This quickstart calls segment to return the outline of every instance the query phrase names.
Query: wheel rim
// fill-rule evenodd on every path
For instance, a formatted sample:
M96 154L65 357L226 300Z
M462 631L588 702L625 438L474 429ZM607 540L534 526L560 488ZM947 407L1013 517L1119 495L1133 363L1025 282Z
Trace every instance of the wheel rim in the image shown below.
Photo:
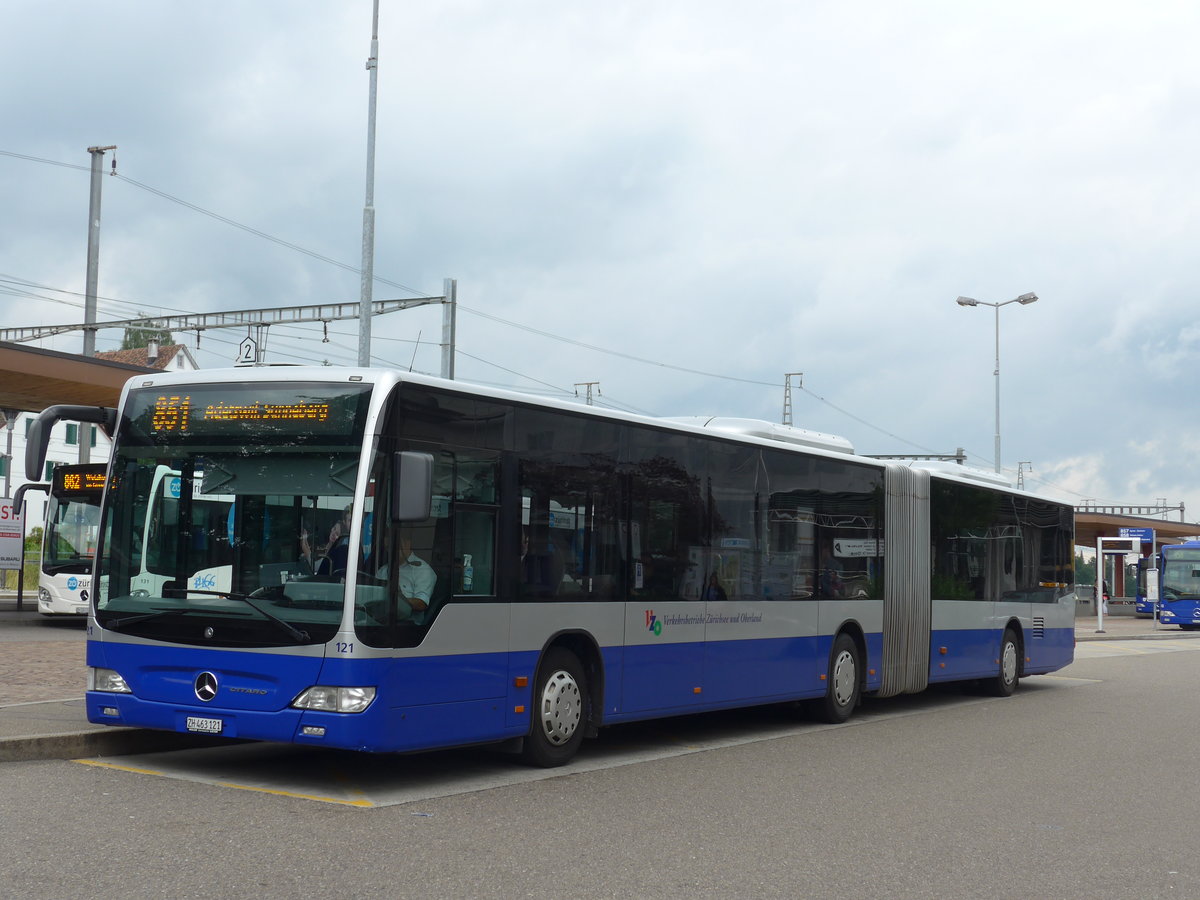
M1003 650L1001 664L1001 674L1005 684L1010 684L1016 681L1017 665L1017 652L1015 643L1010 640L1005 643Z
M838 706L843 707L849 705L853 700L857 679L854 655L849 650L843 650L835 657L832 673L832 686L834 699Z
M582 700L579 685L573 676L567 671L558 670L548 678L543 689L541 699L541 720L544 733L550 743L557 746L567 743L578 729L582 716Z

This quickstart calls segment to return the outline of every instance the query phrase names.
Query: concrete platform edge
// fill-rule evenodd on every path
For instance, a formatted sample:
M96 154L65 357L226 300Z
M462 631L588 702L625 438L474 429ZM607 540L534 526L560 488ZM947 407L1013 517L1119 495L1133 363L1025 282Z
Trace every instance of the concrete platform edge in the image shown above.
M0 738L0 763L25 761L130 755L226 745L238 741L143 729L106 727L101 725L100 730Z

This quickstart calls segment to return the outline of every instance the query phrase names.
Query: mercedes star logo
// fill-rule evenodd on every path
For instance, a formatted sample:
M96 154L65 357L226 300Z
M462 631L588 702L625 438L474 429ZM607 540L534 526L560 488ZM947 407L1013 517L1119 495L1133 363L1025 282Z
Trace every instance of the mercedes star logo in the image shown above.
M206 702L213 700L216 695L218 688L218 681L215 675L210 672L206 671L199 674L196 678L194 684L194 691L199 700Z

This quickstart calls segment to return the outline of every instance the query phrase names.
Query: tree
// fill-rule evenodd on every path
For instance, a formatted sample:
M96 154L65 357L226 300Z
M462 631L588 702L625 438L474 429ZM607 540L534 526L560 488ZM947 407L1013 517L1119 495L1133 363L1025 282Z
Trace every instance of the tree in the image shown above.
M139 349L148 347L151 341L156 341L161 346L169 346L175 343L173 336L169 330L133 325L128 325L125 330L120 349L124 350ZM139 311L138 315L142 318L145 314Z
M1077 553L1075 557L1075 582L1078 584L1094 584L1096 576L1095 560L1093 555L1091 559L1085 558L1082 553Z

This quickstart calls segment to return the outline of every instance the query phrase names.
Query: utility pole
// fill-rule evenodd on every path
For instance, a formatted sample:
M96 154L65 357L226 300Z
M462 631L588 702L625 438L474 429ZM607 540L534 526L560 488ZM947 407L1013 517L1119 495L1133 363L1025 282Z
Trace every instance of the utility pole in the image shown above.
M1020 491L1024 489L1024 468L1027 466L1031 474L1032 470L1032 463L1029 461L1018 462L1018 470L1017 487Z
M91 170L85 296L85 327L83 339L83 356L90 357L95 355L95 329L87 326L93 326L96 321L98 270L99 238L101 220L101 169L104 152L117 149L115 145L89 147L88 151L91 155Z
M369 98L366 175L366 195L363 216L362 245L361 289L359 324L360 328L358 362L360 366L369 366L371 354L371 307L373 283L373 259L375 212L373 203L374 181L378 45L378 28L379 0L374 0L372 34L370 56L365 65L369 73Z
M13 433L18 415L18 411L11 409L0 410L0 427L4 428L7 433L6 443L5 460L4 498L11 497L10 489L11 483Z
M456 279L445 278L443 284L443 331L441 351L441 377L453 381L455 372L456 312L457 307L456 292Z
M101 215L101 171L104 152L117 149L115 145L89 147L88 151L91 155L91 167L85 297L85 325L83 339L83 356L92 358L95 354L98 275L98 262ZM81 464L90 461L90 440L92 425L79 422L78 433L79 444L78 459Z
M596 387L595 394L600 396L599 381L594 381L590 382L575 383L575 396L579 397L579 387L586 387L586 404L590 406L593 405L593 387Z
M789 426L793 425L792 416L792 384L791 379L794 376L800 379L798 386L802 388L802 383L803 373L798 372L794 373L785 373L785 379L783 409L781 424Z

